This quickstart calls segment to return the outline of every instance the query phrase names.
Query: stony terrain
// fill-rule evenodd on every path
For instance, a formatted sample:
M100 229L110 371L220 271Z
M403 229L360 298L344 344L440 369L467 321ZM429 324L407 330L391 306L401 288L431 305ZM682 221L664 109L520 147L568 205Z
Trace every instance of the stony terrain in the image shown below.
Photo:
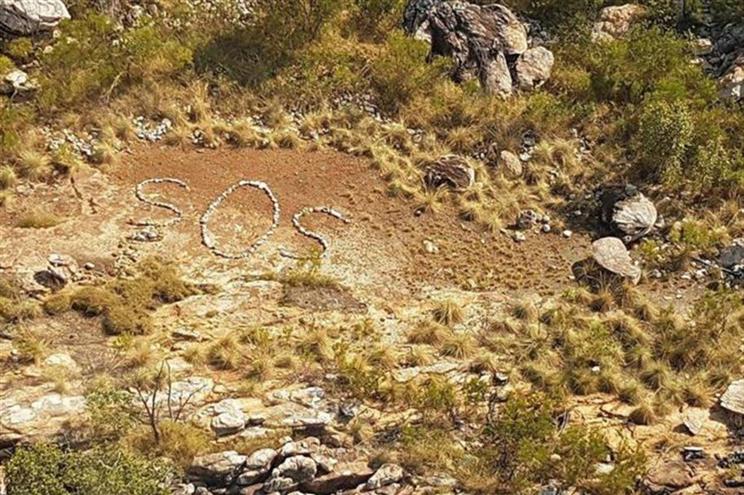
M250 79L262 62L246 55L278 27L265 3L113 3L107 6L0 0L0 49L0 111L0 203L0 495L93 495L432 494L744 494L744 311L744 225L740 200L741 154L736 151L744 69L744 29L736 23L720 24L715 2L703 2L694 28L677 37L649 23L659 8L647 3L607 6L581 19L591 69L577 69L576 57L559 41L572 22L557 30L534 8L460 1L412 0L383 10L396 19L389 38L349 27L375 12L375 2L344 4L324 21L341 23L295 41L301 46L330 35L331 43L276 63L260 83ZM651 66L619 84L608 71L623 70L594 56L633 58L638 45L646 56L683 52L686 59L651 84L632 80L655 72ZM223 21L242 31L267 23L255 38L219 39L216 53L198 31ZM69 109L44 70L80 85L67 87L71 94L97 94L98 106ZM310 104L326 76L339 85L316 107ZM363 89L343 86L357 71L373 83ZM77 45L102 58L87 68L76 50ZM309 18L326 3L300 2L298 9ZM687 90L699 92L704 103L678 103ZM234 73L235 52L253 64ZM313 97L289 102L289 93L306 90ZM356 29L352 50L341 33ZM99 54L95 35L112 42ZM83 80L91 72L104 82Z

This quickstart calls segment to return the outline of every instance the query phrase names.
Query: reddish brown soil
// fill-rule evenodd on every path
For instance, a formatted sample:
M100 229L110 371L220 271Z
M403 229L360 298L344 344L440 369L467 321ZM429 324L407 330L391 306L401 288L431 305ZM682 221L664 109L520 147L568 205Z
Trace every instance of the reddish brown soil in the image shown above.
M212 151L143 146L134 150L113 173L119 185L130 188L140 181L154 177L176 177L189 183L189 193L170 185L150 186L154 196L158 193L184 210L186 218L173 229L190 240L187 250L207 255L198 238L198 218L212 200L229 186L242 179L260 180L268 183L280 201L282 212L280 229L260 251L267 254L283 246L300 251L312 248L314 244L291 229L291 216L305 206L329 205L341 210L353 220L350 225L319 215L306 217L305 224L323 233L331 243L331 263L346 267L342 276L348 282L394 284L400 286L436 285L441 286L456 285L480 290L519 289L553 292L567 286L571 263L586 257L589 239L580 235L568 240L556 234L529 234L526 243L516 243L503 234L484 233L475 223L462 221L451 208L436 214L414 215L414 206L403 199L391 197L385 193L385 183L364 160L339 153L277 150L260 151L223 149ZM259 190L244 190L235 193L216 214L211 226L225 247L239 252L270 226L270 202ZM439 254L424 252L423 242L428 239L439 245ZM144 205L139 210L145 219L151 214Z

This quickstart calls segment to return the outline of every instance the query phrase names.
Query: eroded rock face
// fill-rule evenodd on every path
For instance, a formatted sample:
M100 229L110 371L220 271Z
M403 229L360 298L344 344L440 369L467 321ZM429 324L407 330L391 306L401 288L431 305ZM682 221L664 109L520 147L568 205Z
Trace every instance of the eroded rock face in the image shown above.
M460 1L446 2L442 0L410 0L407 5L404 18L404 26L408 33L420 39L428 39L431 44L431 55L451 57L455 60L454 80L463 81L477 77L488 93L509 96L515 88L531 89L543 83L551 74L554 58L546 48L530 52L527 27L506 7L496 4L482 6Z
M60 21L71 18L64 3L60 0L0 0L0 30L12 35L27 36L50 30L57 26Z
M641 275L641 269L633 263L626 247L620 239L613 237L606 237L596 241L592 244L593 258L604 269L614 274L630 280L635 283L639 282Z
M26 442L41 438L49 438L64 432L73 420L85 420L86 406L85 397L78 395L65 395L54 392L48 392L43 387L25 387L14 391L6 396L0 397L0 417L6 429L0 429L0 445L12 445L19 442Z

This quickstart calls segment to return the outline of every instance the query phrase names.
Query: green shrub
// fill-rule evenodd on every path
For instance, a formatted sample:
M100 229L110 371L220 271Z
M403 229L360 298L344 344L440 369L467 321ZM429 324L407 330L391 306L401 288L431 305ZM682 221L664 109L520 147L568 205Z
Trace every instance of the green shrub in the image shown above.
M160 461L150 460L136 455L117 447L97 448L84 452L64 452L55 445L45 444L39 444L18 449L6 466L6 478L8 495L62 495L75 494L98 495L166 495L170 492L165 486L172 472L170 466Z
M259 0L254 7L258 15L257 20L248 27L234 28L223 26L224 32L204 40L196 50L195 59L197 70L204 72L220 72L242 84L253 86L258 86L277 74L296 60L297 54L319 36L326 23L337 14L342 5L341 0Z
M405 2L402 0L354 0L354 4L353 23L355 28L363 38L370 38L376 40L382 39L391 29L400 24L402 17Z
M426 43L408 37L400 31L396 30L390 34L379 56L372 61L370 69L371 84L378 96L381 104L386 110L395 111L413 99L417 95L426 93L433 85L447 77L449 62L442 59L437 59L431 63L427 63L429 48Z
M13 64L12 60L5 56L1 55L0 56L0 75L4 75L11 71L14 67L14 62Z
M703 9L703 2L700 0L686 0L680 5L680 0L645 0L640 3L647 8L647 19L652 23L670 29L685 29L702 21Z
M8 56L16 60L25 61L29 59L33 52L33 43L31 38L17 38L5 44L3 50Z
M267 82L262 89L264 93L280 97L284 103L302 108L315 110L322 107L329 100L338 94L364 92L369 85L364 76L368 60L367 50L355 40L344 37L336 30L326 30L318 40L297 53L295 64L279 72L277 76Z
M654 98L672 101L686 101L691 108L703 108L717 98L716 86L704 73L700 67L689 63L692 55L688 43L672 34L656 28L640 28L633 29L626 38L610 42L589 43L579 48L570 45L560 51L563 56L590 73L593 98L599 101L611 101L620 104L639 104L648 96L653 94Z
M40 444L33 446L19 448L7 464L5 471L8 495L65 495L69 494L64 485L64 481L60 475L63 468L65 456L59 448L53 445Z
M74 453L68 454L62 475L69 492L90 495L168 495L170 491L165 483L171 476L171 467L161 461L147 459L117 447L106 447L80 453Z
M607 475L596 475L594 468L597 463L605 462L610 451L600 433L578 425L559 433L556 423L556 416L562 411L557 400L541 394L514 395L485 428L482 447L475 452L483 465L488 467L496 481L491 485L497 488L489 493L534 493L535 486L543 485L549 482L558 483L560 488L578 487L589 493L631 494L635 486L635 477L641 474L646 461L642 455L633 451L623 450L615 454L615 471Z
M646 173L652 177L658 177L668 184L678 184L683 178L684 166L687 161L692 142L694 128L690 112L684 103L668 103L664 101L656 101L645 105L641 114L637 139L637 144L639 159Z
M103 316L102 327L109 335L119 335L123 334L138 335L148 334L152 329L152 323L149 311L154 309L160 304L177 302L198 292L194 286L182 280L175 266L163 262L157 258L146 258L138 265L139 276L132 279L118 279L111 282L104 287L83 287L69 295L70 307L88 317ZM51 299L49 303L49 310L58 313L63 310L65 301Z
M509 0L504 2L516 11L537 20L548 29L567 35L578 32L587 32L591 21L595 18L600 8L605 4L604 0ZM484 0L477 3L488 4L493 2Z
M91 428L95 439L100 440L118 440L128 432L134 424L133 397L128 391L115 388L109 384L103 384L86 395L86 404L90 419Z
M739 22L744 16L744 4L739 0L711 0L710 5L715 21L721 24L725 24L731 22Z
M191 51L163 29L152 25L146 25L127 31L121 36L114 23L104 15L90 13L82 17L62 24L62 36L52 49L41 57L40 83L41 87L39 102L44 110L55 110L93 103L100 98L110 96L145 80L157 80L170 75L185 67L191 60Z

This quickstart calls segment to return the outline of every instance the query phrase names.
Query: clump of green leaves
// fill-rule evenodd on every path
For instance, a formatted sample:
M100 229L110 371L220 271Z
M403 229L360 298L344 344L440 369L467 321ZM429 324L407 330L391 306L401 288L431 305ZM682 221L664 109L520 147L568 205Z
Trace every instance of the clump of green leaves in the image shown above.
M18 449L5 468L8 495L64 495L80 493L91 495L165 495L169 493L165 483L172 472L171 467L161 461L147 459L116 447L97 448L83 452L66 452L52 444L39 444Z
M694 129L690 113L684 103L660 101L656 101L645 106L640 118L638 138L639 154L641 165L668 184L678 183L683 177L683 166L692 143Z
M428 91L435 82L444 80L448 73L449 62L444 59L438 59L431 63L425 62L430 49L426 43L408 37L398 30L394 30L388 37L382 51L374 60L370 68L370 77L372 89L376 92L383 107L390 111L396 111L415 97Z
M38 102L44 109L51 110L73 107L94 102L100 98L110 96L144 81L154 81L180 71L190 62L192 57L190 49L182 44L163 27L149 24L120 33L113 21L103 14L90 13L80 18L63 23L61 27L63 34L55 45L41 57L40 83L42 88Z
M447 431L428 424L422 428L411 427L404 430L402 438L404 464L415 472L430 468L442 470L456 477L468 492L482 494L532 494L539 487L551 483L562 489L577 488L583 491L605 495L626 494L632 493L638 476L643 472L646 460L642 453L625 448L611 452L600 432L581 426L573 426L561 431L558 419L564 412L556 398L538 393L523 395L518 393L487 418L474 443L475 447L463 448L454 442ZM612 472L598 475L595 468L598 463L606 462L610 457L614 465Z

